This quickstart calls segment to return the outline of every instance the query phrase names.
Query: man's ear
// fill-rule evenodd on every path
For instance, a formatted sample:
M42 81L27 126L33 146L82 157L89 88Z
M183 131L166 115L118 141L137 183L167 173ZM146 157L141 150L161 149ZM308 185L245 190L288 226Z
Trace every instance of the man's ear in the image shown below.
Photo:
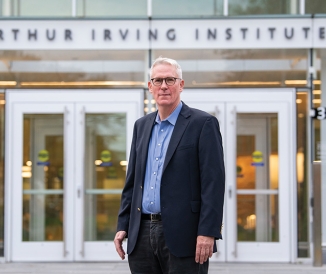
M182 92L184 87L184 82L183 78L180 82L180 92Z
M152 89L151 91L152 88L152 85L151 81L148 81L148 88L151 94L152 93Z

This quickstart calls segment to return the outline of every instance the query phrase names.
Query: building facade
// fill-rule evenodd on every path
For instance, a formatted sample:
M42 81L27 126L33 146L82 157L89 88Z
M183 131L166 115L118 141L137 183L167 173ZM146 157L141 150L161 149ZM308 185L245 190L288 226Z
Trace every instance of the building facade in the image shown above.
M5 262L36 261L109 261L118 260L113 243L121 192L123 188L134 121L138 118L156 110L156 105L147 88L149 66L158 55L176 59L181 65L185 82L182 100L189 105L206 111L217 117L220 123L225 152L226 174L225 210L222 242L218 240L218 251L211 260L223 262L312 262L314 258L314 227L321 222L321 244L326 258L326 113L325 109L326 93L326 18L326 2L322 0L231 0L175 1L141 0L59 0L55 1L27 0L0 0L0 255ZM321 219L313 220L314 183L319 176L314 171L314 165L321 165Z

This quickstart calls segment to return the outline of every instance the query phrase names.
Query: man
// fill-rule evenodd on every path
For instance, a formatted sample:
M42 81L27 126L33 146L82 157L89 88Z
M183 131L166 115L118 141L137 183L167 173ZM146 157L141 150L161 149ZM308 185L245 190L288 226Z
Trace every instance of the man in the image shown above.
M224 169L222 141L217 119L213 116L201 111L189 107L181 101L180 96L184 86L181 68L175 60L159 57L152 65L148 87L156 102L158 111L147 115L137 120L135 124L125 186L122 195L121 205L119 213L117 231L114 241L118 253L121 258L125 259L125 252L122 246L123 240L128 236L128 244L127 249L129 265L132 273L137 274L151 274L162 273L177 274L208 273L208 259L216 250L215 239L221 239L221 230L223 210L225 176Z

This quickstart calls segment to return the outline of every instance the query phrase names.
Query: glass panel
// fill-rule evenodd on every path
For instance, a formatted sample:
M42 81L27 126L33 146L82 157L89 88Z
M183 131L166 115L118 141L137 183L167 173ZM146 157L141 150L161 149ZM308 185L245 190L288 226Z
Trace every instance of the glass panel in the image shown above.
M183 78L185 81L185 86L190 88L210 88L231 87L235 88L242 87L297 87L306 85L306 67L308 66L307 57L307 50L303 49L242 49L233 50L225 49L208 49L206 50L153 50L153 60L160 56L168 56L178 61L183 69ZM289 63L297 65L288 68Z
M238 241L272 242L279 242L279 226L278 222L279 218L278 213L278 195L237 195L237 210L238 214L237 219L238 237Z
M124 17L122 18L131 17L143 17L143 18L147 17L147 0L122 0L118 1L114 0L77 0L77 16L88 17L88 16L97 17L105 16L116 17Z
M299 10L299 0L228 0L229 4L229 15L249 15L270 14L298 14Z
M307 120L311 117L307 117L308 109L308 96L307 92L298 92L296 100L297 112L297 154L296 158L297 166L297 189L298 217L297 221L298 227L298 257L309 257L309 222L309 196L308 173L308 168L309 162L304 159L308 159L307 134Z
M252 161L252 154L255 149L255 135L248 136L242 135L237 135L237 189L255 189L256 185L255 178L255 167L251 165Z
M204 0L200 1L178 0L167 0L163 1L159 0L152 0L152 12L154 18L162 17L166 17L170 18L171 17L175 18L184 17L203 17L207 16L223 15L223 0Z
M0 92L0 257L5 255L4 254L4 123L5 119L4 114L5 103L4 94Z
M279 241L279 234L278 195L278 126L277 114L254 113L256 114L238 114L237 121L237 164L236 168L237 176L237 213L238 235L238 241L249 241L272 242Z
M23 219L23 241L62 241L63 237L63 195L44 195L34 194L32 195L23 195L24 206Z
M260 113L262 114L242 114L238 116L238 125L239 127L237 135L237 189L278 189L278 127L277 118L273 115Z
M21 86L28 88L42 87L49 88L53 87L66 88L79 88L83 87L90 88L101 88L106 87L110 88L123 87L144 87L145 69L147 65L145 61L145 57L148 53L143 50L97 50L93 51L85 50L50 51L46 50L29 50L25 51L1 51L1 58L10 61L12 66L10 71L6 70L1 71L0 77L0 81L16 81ZM147 75L146 77L146 87L147 85Z
M22 16L45 17L58 16L63 17L72 16L72 5L71 0L57 0L53 1L35 0L13 0L12 2L13 12L13 16Z
M126 175L126 113L113 113L111 114L86 114L85 143L85 187L86 191L85 196L85 240L90 241L113 240L116 230L118 212L120 204L120 198Z
M316 14L326 13L326 9L325 0L305 0L305 13L308 14Z
M63 175L64 159L63 115L39 114L24 114L23 141L23 159L22 168L23 190L23 214L22 218L23 226L23 241L62 241L63 237L63 197L64 179Z

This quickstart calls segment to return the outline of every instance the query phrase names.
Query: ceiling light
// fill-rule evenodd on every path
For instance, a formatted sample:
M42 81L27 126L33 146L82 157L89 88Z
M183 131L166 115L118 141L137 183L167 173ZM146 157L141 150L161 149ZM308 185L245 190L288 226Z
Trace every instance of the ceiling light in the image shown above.
M320 99L314 99L311 101L315 104L321 104L322 100Z
M144 86L144 82L136 81L95 81L71 82L59 81L61 82L22 82L19 84L23 87L32 86Z
M0 81L0 86L16 86L17 84L17 82L15 81Z
M307 85L307 80L285 80L285 84L288 85ZM313 80L313 84L318 85L322 84L321 83L321 80Z
M215 82L199 83L195 82L197 81L192 81L193 86L194 85L205 86L260 86L264 85L269 86L273 85L280 86L281 84L281 82L277 81L264 82L256 81L251 82L243 81L225 82Z

